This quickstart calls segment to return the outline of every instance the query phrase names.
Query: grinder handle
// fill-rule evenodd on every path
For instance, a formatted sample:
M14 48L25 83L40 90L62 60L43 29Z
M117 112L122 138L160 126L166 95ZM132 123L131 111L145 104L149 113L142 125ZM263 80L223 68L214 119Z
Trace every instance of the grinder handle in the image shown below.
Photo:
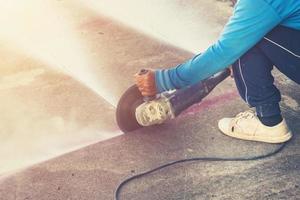
M151 71L147 69L141 69L137 74L137 76L148 76L148 73L151 73ZM154 94L150 96L144 96L144 101L148 102L149 101L154 100L156 98L156 94Z

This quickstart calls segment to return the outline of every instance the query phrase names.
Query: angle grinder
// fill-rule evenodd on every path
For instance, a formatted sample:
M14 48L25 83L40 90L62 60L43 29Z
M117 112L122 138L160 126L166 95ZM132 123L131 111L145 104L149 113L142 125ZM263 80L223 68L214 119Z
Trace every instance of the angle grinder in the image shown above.
M216 86L230 75L230 69L226 69L214 75L195 84L182 89L175 90L169 91L164 92L155 96L147 97L142 96L137 86L134 85L127 89L120 99L118 103L116 113L116 117L117 123L120 129L125 133L133 131L139 129L143 127L155 125L163 123L168 120L172 119L178 116L180 113L196 103L198 103L212 91ZM143 75L149 71L142 69L138 75Z

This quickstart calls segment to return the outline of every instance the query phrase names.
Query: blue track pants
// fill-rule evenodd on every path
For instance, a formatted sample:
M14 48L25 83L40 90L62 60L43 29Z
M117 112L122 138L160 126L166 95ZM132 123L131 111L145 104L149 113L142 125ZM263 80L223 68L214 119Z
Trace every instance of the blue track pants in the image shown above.
M258 116L263 117L270 117L281 113L279 105L281 98L280 92L274 84L274 79L271 72L274 66L285 75L300 85L300 31L282 26L278 26L270 32L258 43L233 64L233 73L238 90L241 96L251 107L255 107Z

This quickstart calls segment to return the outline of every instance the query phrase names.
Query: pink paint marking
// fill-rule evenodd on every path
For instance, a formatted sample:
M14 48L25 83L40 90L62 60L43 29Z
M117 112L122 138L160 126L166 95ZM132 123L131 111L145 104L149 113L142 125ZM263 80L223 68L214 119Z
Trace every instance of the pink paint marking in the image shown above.
M179 117L185 117L191 115L193 115L202 111L205 109L218 106L218 105L223 104L234 99L238 97L238 95L237 91L232 91L222 95L206 99L192 106L183 112Z

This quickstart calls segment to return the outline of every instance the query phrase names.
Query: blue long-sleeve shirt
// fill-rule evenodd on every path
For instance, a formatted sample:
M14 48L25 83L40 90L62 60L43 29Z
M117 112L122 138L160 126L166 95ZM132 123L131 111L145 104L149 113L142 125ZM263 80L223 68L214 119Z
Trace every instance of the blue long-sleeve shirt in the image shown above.
M235 6L233 15L230 19L216 43L211 46L204 52L197 55L188 61L173 68L163 70L159 70L155 72L157 90L161 92L169 90L182 88L193 84L200 81L221 70L229 66L245 53L265 36L270 31L277 25L281 25L300 30L300 0L239 0Z

